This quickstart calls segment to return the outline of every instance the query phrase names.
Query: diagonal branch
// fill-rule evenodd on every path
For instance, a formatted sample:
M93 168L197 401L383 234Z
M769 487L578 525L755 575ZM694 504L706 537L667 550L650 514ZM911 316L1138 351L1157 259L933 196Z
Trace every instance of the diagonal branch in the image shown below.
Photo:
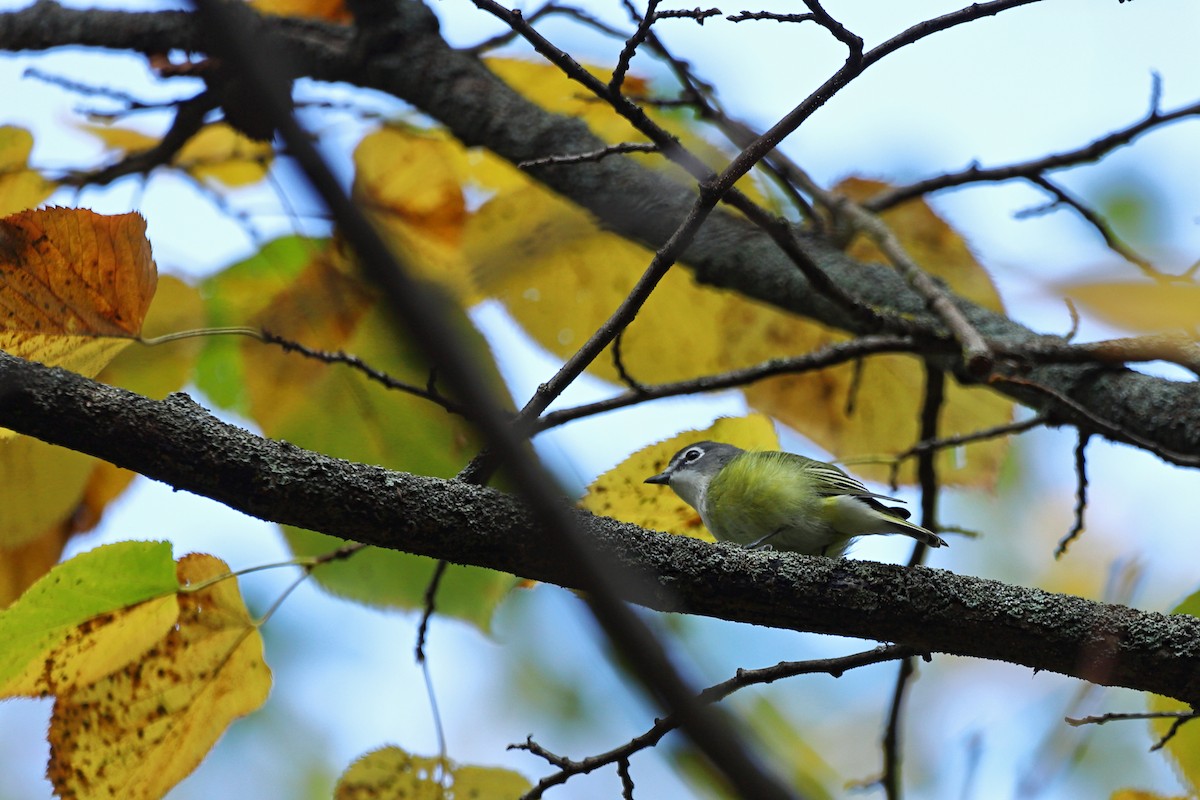
M577 121L546 112L503 84L469 53L454 50L440 37L433 13L413 0L398 0L396 25L371 32L379 41L367 50L346 28L303 20L277 19L268 23L289 44L295 65L316 80L341 81L394 94L443 123L466 145L483 145L515 164L550 154L589 152L605 147ZM1038 365L1023 374L1024 381L994 381L990 386L1038 411L1052 411L1060 424L1083 424L1115 440L1158 448L1172 463L1189 463L1200 454L1200 387L1119 369L1098 370L1089 365ZM700 282L726 288L854 334L880 333L814 288L769 236L744 220L719 210L712 214L683 258ZM695 193L623 156L591 163L531 169L532 176L595 214L608 229L658 250L695 200ZM188 14L177 12L131 13L67 9L47 0L0 16L0 50L42 50L62 46L90 46L140 51L169 49L206 50ZM820 238L798 232L791 238L834 284L889 317L907 317L916 336L944 339L948 333L915 292L891 269L854 262ZM1047 339L1016 322L957 297L955 301L973 327L997 350L1010 350ZM970 379L960 355L936 355L937 364L961 378ZM1018 3L973 6L990 12Z

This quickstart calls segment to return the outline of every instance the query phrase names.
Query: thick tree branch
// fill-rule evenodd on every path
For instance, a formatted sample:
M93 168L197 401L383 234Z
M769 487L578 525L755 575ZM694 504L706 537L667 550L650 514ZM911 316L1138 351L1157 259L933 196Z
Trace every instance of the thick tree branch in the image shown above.
M1200 620L1184 615L1169 616L930 569L748 550L657 533L578 511L577 522L625 574L621 583L626 599L649 607L775 627L896 642L916 650L1000 660L1074 676L1096 683L1154 692L1192 703L1200 702ZM212 498L256 517L412 553L511 572L522 577L573 588L580 586L580 568L552 545L556 538L532 524L524 506L507 494L458 482L415 476L323 456L280 441L264 439L217 420L183 394L157 401L0 353L0 426L100 457L176 487Z
M290 46L293 65L317 80L344 81L394 94L444 123L464 144L487 147L515 164L561 154L599 151L604 146L582 122L548 113L501 83L472 54L452 49L440 36L435 16L414 0L397 0L395 24L372 29L356 39L353 30L304 20L273 19L268 22ZM1200 465L1200 383L1182 383L1149 377L1120 368L1068 365L1032 365L1015 381L999 373L988 377L994 388L1055 419L1099 430L1109 437L1147 447L1173 463ZM742 219L721 211L711 216L684 257L701 282L727 288L852 333L871 333L861 321L813 288L766 233ZM532 168L529 174L596 214L607 227L657 250L669 237L695 200L696 192L621 156L597 162ZM130 13L65 9L47 0L0 17L0 50L38 50L79 45L126 50L206 49L190 15L177 12ZM948 332L893 269L853 262L819 237L798 234L798 246L841 288L867 306L903 317L930 339L945 340ZM968 322L986 341L1005 352L1019 352L1023 346L1063 340L1040 335L1003 316L954 297ZM971 380L960 355L935 355L934 363L964 380Z

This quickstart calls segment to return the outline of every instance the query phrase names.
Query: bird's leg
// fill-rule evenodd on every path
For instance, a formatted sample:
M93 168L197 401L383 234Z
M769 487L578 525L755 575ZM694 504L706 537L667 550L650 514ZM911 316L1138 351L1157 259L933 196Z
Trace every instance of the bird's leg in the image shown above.
M784 529L782 527L745 546L748 549L772 549L767 542L772 538L782 532Z

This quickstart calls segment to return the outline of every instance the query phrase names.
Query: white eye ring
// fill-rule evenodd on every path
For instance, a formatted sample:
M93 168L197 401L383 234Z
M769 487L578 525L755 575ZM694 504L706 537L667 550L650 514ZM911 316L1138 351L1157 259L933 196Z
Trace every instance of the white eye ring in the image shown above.
M700 458L705 453L701 448L693 448L685 452L683 458L684 462L690 463Z

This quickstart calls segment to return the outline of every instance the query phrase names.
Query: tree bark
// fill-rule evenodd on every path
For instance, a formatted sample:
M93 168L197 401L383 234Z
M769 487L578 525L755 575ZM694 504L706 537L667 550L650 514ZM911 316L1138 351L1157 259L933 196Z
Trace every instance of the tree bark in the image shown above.
M1191 703L1200 701L1200 618L1147 612L933 569L755 551L655 532L580 511L576 520L621 573L624 598L647 607L773 627L901 643L928 652L993 659L1074 676L1091 682L1154 692ZM84 452L181 489L206 496L258 518L456 563L487 567L569 588L579 587L577 566L561 556L555 533L534 526L519 500L495 490L344 461L256 435L218 420L182 393L157 401L0 352L0 426Z

